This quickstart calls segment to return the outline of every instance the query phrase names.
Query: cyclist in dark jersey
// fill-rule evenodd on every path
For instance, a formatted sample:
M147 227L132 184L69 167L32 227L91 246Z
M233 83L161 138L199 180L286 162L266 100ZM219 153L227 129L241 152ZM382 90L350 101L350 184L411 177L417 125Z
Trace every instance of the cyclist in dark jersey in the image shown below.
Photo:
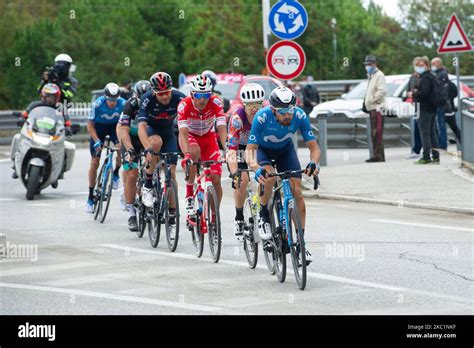
M180 102L185 96L184 94L171 88L173 83L171 77L166 72L156 72L150 79L152 90L142 96L138 120L139 124L139 137L142 144L145 149L147 160L150 161L150 166L146 171L146 178L142 193L142 200L144 205L148 207L153 207L152 183L153 173L155 169L157 161L157 157L153 156L153 152L178 152L177 140L174 131L174 121L177 116L177 109ZM177 156L174 156L171 161L171 170L172 176L177 189L176 174L176 170ZM175 213L174 202L170 202L170 224L174 224L173 217Z
M136 184L138 176L138 162L140 152L143 148L138 136L138 115L140 107L140 98L147 92L151 90L151 85L149 81L143 80L136 83L133 88L133 96L126 102L117 126L117 131L121 144L122 161L123 165L124 191L124 197L122 198L125 202L128 213L128 226L131 231L137 231L138 227L134 204L136 193Z

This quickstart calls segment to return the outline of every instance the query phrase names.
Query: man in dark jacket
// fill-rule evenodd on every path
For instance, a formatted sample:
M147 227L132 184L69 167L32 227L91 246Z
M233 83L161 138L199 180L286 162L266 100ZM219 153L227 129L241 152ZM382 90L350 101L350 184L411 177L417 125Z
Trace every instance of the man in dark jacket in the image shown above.
M439 152L434 149L439 147L436 129L436 114L437 108L432 101L434 85L436 77L432 73L430 69L430 60L425 56L419 59L415 66L416 71L420 76L420 80L419 89L415 89L413 93L414 100L419 103L420 110L418 122L422 140L423 153L423 157L415 163L418 164L427 164L431 163L440 164ZM431 151L432 158L429 156Z
M441 57L434 57L431 62L431 68L441 85L446 91L449 98L449 102L446 106L437 108L437 121L439 136L439 145L441 149L447 150L447 132L446 123L448 123L453 132L456 136L459 142L461 141L460 136L460 132L457 126L455 117L454 117L454 105L452 101L457 95L457 88L449 79L447 68L443 66Z
M415 112L413 126L414 143L410 154L404 158L408 159L412 159L419 158L422 147L421 137L419 129L417 117L416 116L419 112L417 103L413 103L415 107ZM413 101L413 93L415 89L419 89L420 79L420 75L415 71L410 77L408 85L407 98ZM415 57L413 61L413 68L416 69L416 64L421 57Z
M320 103L320 96L318 91L316 85L310 83L313 81L312 75L307 78L307 83L303 89L302 93L303 101L303 108L306 114L309 115L315 106Z

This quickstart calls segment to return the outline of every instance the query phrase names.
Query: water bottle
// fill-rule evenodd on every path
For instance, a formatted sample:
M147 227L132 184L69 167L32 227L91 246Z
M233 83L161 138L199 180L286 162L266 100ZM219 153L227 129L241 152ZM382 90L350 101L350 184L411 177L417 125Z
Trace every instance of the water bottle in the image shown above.
M200 190L197 194L198 204L198 213L201 214L203 209L203 205L204 193L201 191Z

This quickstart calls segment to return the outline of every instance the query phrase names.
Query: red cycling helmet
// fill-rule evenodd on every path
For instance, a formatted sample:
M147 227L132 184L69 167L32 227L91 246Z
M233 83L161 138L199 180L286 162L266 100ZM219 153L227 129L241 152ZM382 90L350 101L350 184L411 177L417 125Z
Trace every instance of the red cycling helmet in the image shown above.
M163 91L167 91L172 89L173 82L169 74L168 74L164 72L156 72L150 79L150 83L153 90L157 92Z
M41 98L43 102L44 103L53 106L60 101L61 92L59 87L55 84L49 83L45 85L44 86L41 91Z

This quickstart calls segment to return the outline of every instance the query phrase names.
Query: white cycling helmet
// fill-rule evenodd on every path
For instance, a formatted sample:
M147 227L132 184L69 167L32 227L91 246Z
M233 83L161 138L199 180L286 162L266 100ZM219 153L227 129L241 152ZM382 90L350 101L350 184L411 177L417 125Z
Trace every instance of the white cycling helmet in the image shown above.
M107 98L118 99L120 96L120 90L119 86L115 83L109 83L105 86L104 91L104 93Z
M65 62L72 64L73 62L72 58L67 54L60 54L56 56L54 62L55 60L55 64L56 63L60 61Z
M191 91L194 92L203 93L208 92L212 92L213 88L212 82L210 78L204 75L197 75L189 83Z
M240 92L241 99L243 103L259 102L263 102L265 98L265 91L262 86L256 83L246 83L242 88Z

